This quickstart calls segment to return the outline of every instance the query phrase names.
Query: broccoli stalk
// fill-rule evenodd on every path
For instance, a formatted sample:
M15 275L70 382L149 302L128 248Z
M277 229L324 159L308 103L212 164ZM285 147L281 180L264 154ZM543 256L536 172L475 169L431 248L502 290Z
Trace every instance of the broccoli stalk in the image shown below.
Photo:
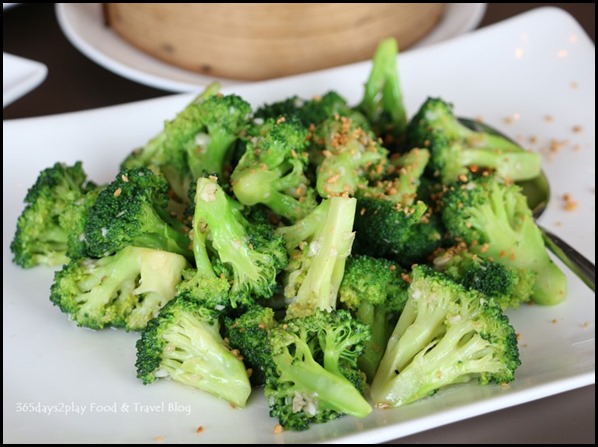
M210 256L206 232L201 230L203 224L201 220L201 214L197 208L193 206L194 210L192 228L190 234L195 263L195 269L188 269L183 272L184 280L177 286L177 296L181 296L188 300L198 302L204 307L220 311L237 304L231 300L230 292L231 286L228 280L224 274L217 274ZM217 264L216 269L221 270Z
M217 259L218 263L232 281L231 296L233 303L239 302L246 303L251 302L251 297L271 298L277 287L276 277L280 270L286 266L287 256L282 237L273 235L270 227L265 224L251 226L249 222L241 215L233 199L229 197L219 185L216 177L200 178L197 182L194 224L196 236L210 242L210 246L214 253L211 257ZM200 262L205 265L208 260L203 253L204 259Z
M383 138L386 147L394 146L399 147L404 139L407 125L407 115L400 86L399 75L397 66L398 46L395 38L388 38L380 42L373 57L373 65L368 79L365 84L364 95L358 109L368 118L375 133Z
M50 167L42 170L24 198L26 205L18 219L16 232L10 246L14 262L23 268L30 268L38 265L57 266L69 261L68 247L71 236L69 229L64 226L65 221L61 221L61 217L70 206L95 188L94 184L88 181L81 162L76 162L73 166L68 166L62 163L57 163ZM84 213L70 213L73 220L81 221Z
M386 259L352 255L348 257L342 282L339 291L339 300L353 314L355 318L368 326L372 333L372 337L365 342L364 352L357 362L366 375L369 381L372 381L384 353L384 349L407 299L407 292L408 284L401 276L404 272L400 266L393 262Z
M175 287L181 280L182 271L189 266L185 258L177 254L156 250L129 246L113 255L97 259L78 259L72 261L55 274L54 282L51 289L50 300L79 325L95 329L101 329L107 326L124 327L128 330L139 330L144 329L148 321L153 318L164 305L175 296Z
M296 122L280 121L269 119L255 131L257 135L248 143L245 153L241 158L231 176L235 196L244 205L251 206L261 203L272 209L275 213L293 222L307 215L317 204L315 200L315 192L309 185L309 181L305 174L308 161L307 145L306 136L308 131Z
M520 363L516 334L500 307L477 292L467 290L444 275L424 266L413 268L408 300L391 337L371 387L371 396L376 406L383 407L399 407L430 395L447 386L476 379L483 385L493 382L501 384L514 380L514 372Z
M166 305L157 317L150 321L137 344L137 375L146 385L160 378L169 378L180 383L205 391L225 400L238 407L244 407L251 392L251 388L246 370L242 361L234 355L220 334L219 312L203 307L198 303L178 296Z
M537 226L520 187L514 184L506 184L494 176L469 179L463 183L455 183L444 193L442 218L452 237L464 241L471 252L517 270L528 270L537 274L532 293L532 300L540 304L554 305L562 302L566 296L567 280L565 275L548 255L541 232Z
M309 214L292 225L279 227L276 229L276 233L280 235L284 238L287 251L292 254L294 251L302 249L304 242L312 240L324 223L328 214L330 207L331 200L324 200L316 207Z
M354 198L337 196L323 201L315 210L302 221L298 221L295 225L277 230L283 236L292 238L297 245L291 248L291 259L285 275L284 295L289 303L287 309L287 318L311 315L318 309L331 310L336 308L337 294L343 277L346 259L350 254L354 236L352 231L356 202ZM298 241L292 228L298 228L308 237ZM327 213L322 221L322 208L327 208ZM307 231L308 226L311 231Z
M265 394L270 406L270 416L278 417L281 425L287 429L297 431L306 430L310 424L327 422L346 414L364 418L371 412L371 408L355 384L361 379L360 385L364 383L356 362L363 349L363 342L370 336L366 326L352 319L346 311L327 312L318 310L313 316L291 319L269 331L269 344L271 351L271 360L268 364ZM318 360L321 354L324 360Z
M495 170L498 175L510 181L517 181L531 179L540 175L541 161L537 153L527 151L514 142L499 135L485 131L475 131L462 124L454 114L452 105L438 98L428 98L410 122L407 130L408 142L411 147L422 147L430 149L432 156L429 168L435 175L439 175L444 183L454 181L460 176L468 173L470 168L487 168Z

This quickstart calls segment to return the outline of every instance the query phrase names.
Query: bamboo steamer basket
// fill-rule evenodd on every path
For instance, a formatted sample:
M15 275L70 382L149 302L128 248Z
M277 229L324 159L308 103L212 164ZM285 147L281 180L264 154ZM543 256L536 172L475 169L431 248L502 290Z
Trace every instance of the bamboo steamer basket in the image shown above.
M403 3L304 3L290 4L276 3L264 4L226 3L157 4L107 3L103 5L106 22L124 39L141 50L167 63L192 71L211 76L243 80L262 80L307 72L370 59L379 41L392 36L396 38L401 50L408 48L430 32L442 17L445 3Z

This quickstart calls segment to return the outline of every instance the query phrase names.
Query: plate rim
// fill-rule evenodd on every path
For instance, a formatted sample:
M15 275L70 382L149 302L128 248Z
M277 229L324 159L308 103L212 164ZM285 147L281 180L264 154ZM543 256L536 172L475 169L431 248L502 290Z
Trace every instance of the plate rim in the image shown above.
M79 13L85 8L98 8L98 3L79 4L75 3L56 3L55 12L60 28L72 45L84 55L102 67L118 75L133 81L152 87L174 92L189 92L205 86L210 82L217 80L224 86L230 86L248 83L253 83L250 81L208 76L186 70L159 60L143 52L116 35L113 30L102 30L103 37L121 49L125 50L135 59L141 59L157 69L163 69L172 72L173 77L165 77L155 73L151 73L125 62L117 60L111 55L100 49L94 39L90 38L88 34L84 35L77 30L77 25L72 18L72 14ZM437 28L405 52L414 50L446 41L459 36L477 27L483 18L487 7L487 3L449 3L448 11L451 16L445 16ZM462 21L459 25L457 32L447 35L440 35L451 20L459 19L463 15ZM99 24L93 29L97 30L101 28L100 21L95 21Z

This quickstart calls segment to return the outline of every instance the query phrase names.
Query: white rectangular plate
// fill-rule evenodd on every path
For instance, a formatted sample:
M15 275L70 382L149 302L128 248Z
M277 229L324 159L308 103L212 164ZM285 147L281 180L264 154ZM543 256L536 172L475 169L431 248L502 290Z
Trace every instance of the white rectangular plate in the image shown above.
M3 107L5 107L38 86L45 78L47 74L47 67L43 64L39 62L5 53L3 53Z
M138 335L115 330L96 332L75 327L48 299L53 272L46 268L23 271L12 264L9 249L24 195L40 171L58 161L72 163L80 159L93 180L103 183L114 178L121 160L134 148L143 144L192 98L187 94L85 112L3 122L3 275L4 442L165 442L238 443L381 442L572 389L595 382L595 296L570 273L569 296L564 304L554 307L525 306L509 315L520 336L522 364L511 387L465 385L452 387L419 402L396 410L376 410L363 421L348 417L298 433L272 434L276 421L268 416L268 407L259 389L254 392L246 409L232 409L223 401L166 380L146 387L135 377L135 342ZM554 9L541 9L451 41L400 56L400 69L408 110L413 114L427 96L440 96L454 103L459 116L480 117L547 155L543 162L554 194L541 221L593 261L595 257L595 58L594 45L569 15ZM257 105L295 95L310 97L334 88L355 104L360 98L371 64L362 63L332 70L233 88L235 92ZM578 204L576 211L565 211L562 196L568 192Z

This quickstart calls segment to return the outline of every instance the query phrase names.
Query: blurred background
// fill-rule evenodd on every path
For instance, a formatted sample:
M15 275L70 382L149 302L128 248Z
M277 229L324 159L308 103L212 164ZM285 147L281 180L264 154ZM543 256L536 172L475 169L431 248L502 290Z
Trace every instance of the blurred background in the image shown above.
M3 119L19 118L35 115L44 115L106 106L168 95L173 92L150 87L120 76L106 69L89 59L68 41L58 23L55 12L55 4L20 4L4 11L3 16L3 51L12 54L44 63L48 68L48 76L42 84L26 96L5 108L3 112ZM544 6L552 6L564 9L574 16L593 40L595 39L595 3L551 3L547 4L533 3L488 3L479 27L484 27L532 9Z

